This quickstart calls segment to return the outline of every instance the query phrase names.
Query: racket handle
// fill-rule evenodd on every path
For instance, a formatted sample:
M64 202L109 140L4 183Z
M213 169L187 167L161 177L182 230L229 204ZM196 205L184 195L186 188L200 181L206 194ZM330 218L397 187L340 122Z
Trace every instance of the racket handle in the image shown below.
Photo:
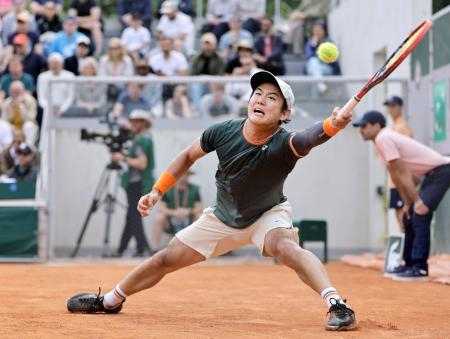
M338 113L338 116L340 116L344 114L352 112L353 110L359 102L355 97L352 97L341 109Z

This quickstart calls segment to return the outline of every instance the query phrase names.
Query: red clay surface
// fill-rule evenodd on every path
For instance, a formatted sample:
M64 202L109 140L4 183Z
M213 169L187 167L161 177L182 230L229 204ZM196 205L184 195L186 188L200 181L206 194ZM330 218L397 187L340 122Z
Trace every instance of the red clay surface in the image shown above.
M8 264L0 265L0 338L251 338L450 338L450 287L442 284L413 282L396 282L382 277L380 272L337 264L328 264L327 268L338 289L356 311L359 324L357 331L342 333L326 332L323 328L326 318L326 310L320 298L297 278L295 274L285 267L272 265L255 265L195 266L169 275L155 288L130 297L124 305L123 312L117 315L89 315L71 314L66 309L66 298L80 291L95 291L99 284L106 292L134 266L119 264L97 264L73 265Z

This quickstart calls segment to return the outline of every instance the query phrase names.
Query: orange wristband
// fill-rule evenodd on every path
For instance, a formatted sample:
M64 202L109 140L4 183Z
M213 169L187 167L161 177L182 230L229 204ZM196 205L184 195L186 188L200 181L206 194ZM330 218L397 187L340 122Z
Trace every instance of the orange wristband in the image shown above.
M176 178L170 173L166 171L164 171L161 175L158 180L154 185L153 188L157 189L162 193L160 194L165 194L176 182Z
M327 136L332 137L337 134L340 130L339 128L332 126L331 121L331 117L329 117L323 121L323 128L324 132Z

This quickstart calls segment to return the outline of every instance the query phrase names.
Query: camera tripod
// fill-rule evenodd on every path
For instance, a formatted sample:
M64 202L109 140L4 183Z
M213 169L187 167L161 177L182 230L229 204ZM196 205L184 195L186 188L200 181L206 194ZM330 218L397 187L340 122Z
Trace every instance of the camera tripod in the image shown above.
M104 244L102 257L105 257L109 255L108 250L111 219L115 209L115 205L117 204L126 209L126 206L116 200L117 193L119 184L119 180L122 169L119 164L110 162L103 171L88 212L82 227L74 250L71 255L73 259L77 254L86 231L92 214L96 212L101 205L105 205L106 220L105 225L105 232L103 244ZM117 173L114 182L112 192L110 189L111 176L114 171Z

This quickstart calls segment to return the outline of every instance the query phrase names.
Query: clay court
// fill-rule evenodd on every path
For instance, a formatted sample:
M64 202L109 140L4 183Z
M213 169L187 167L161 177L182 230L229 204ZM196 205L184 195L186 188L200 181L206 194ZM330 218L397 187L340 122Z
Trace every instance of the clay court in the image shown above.
M447 317L450 312L450 286L428 282L396 282L382 277L380 272L333 263L326 266L342 295L350 299L351 305L357 312L358 328L355 332L330 333L322 329L326 319L326 310L320 298L296 278L293 272L282 266L267 264L224 265L204 264L191 267L168 276L155 288L129 298L125 304L122 313L115 315L89 315L71 314L66 309L66 298L80 291L94 291L100 284L104 291L108 290L135 265L119 263L97 263L93 264L4 264L0 266L0 277L2 306L0 310L0 337L5 338L59 338L63 337L84 338L323 338L449 338L450 324Z

